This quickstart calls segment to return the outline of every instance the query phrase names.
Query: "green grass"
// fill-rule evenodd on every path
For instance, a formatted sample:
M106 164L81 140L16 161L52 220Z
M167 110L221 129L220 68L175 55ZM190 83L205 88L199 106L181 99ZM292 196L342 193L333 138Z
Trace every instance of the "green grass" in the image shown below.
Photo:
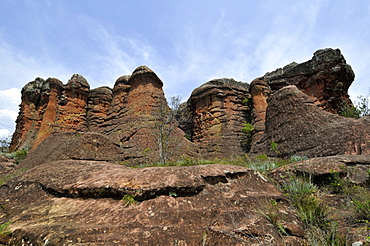
M309 245L334 246L346 245L346 241L344 237L340 235L337 229L338 225L337 221L332 221L329 217L329 211L328 207L321 198L322 193L320 193L319 188L311 182L311 177L291 177L291 179L282 185L282 189L291 200L294 207L298 215L305 224L308 237L308 241Z

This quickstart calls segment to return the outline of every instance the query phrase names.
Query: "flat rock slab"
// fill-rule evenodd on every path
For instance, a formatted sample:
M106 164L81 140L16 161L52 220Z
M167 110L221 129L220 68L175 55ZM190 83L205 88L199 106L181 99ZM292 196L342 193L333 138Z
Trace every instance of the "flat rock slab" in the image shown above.
M286 182L291 175L301 175L310 176L315 184L320 185L324 184L329 181L330 183L331 178L339 177L344 178L355 184L364 185L368 185L370 180L370 155L340 155L334 156L312 158L280 167L271 171L269 176L280 183Z
M285 241L297 246L304 235L303 226L294 212L290 208L282 193L264 176L254 170L238 166L220 165L206 165L182 167L159 167L132 169L121 165L98 161L78 161L67 160L45 163L23 172L0 187L0 204L5 208L0 213L0 221L12 221L10 228L13 232L7 243L17 245L77 245L253 245L283 245ZM277 214L289 235L281 236L276 227L269 222L265 215L273 212ZM127 206L127 200L121 199L127 194L137 202ZM271 200L276 201L276 205L272 206Z

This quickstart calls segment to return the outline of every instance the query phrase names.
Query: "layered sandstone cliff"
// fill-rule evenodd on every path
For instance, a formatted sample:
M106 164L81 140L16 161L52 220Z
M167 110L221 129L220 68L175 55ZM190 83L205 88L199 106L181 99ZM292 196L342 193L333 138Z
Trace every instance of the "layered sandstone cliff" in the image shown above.
M300 105L286 97L275 103L271 103L274 96L279 90L288 86L294 86L312 102L315 115L327 111L329 119L342 121L336 115L344 106L352 104L348 95L348 89L354 78L354 73L338 49L324 49L315 52L312 59L301 64L293 63L254 80L251 84L239 82L232 79L215 79L204 84L194 90L187 103L183 104L180 111L188 115L185 120L180 116L177 122L167 115L171 110L168 106L162 89L163 83L152 70L144 66L138 67L132 74L118 78L113 88L103 87L90 90L88 82L81 75L73 75L66 85L53 77L46 80L38 78L25 86L22 91L22 102L17 122L17 128L12 140L11 149L34 149L44 140L55 133L72 132L92 132L101 134L120 148L119 162L135 162L139 163L156 161L160 159L197 158L199 152L202 158L224 158L243 155L251 150L254 153L260 152L274 154L269 150L271 142L276 142L297 153L306 153L296 149L300 145L290 139L289 131L281 131L296 124L296 109ZM354 154L367 153L367 145L359 150L348 150L355 140L347 140L338 144L346 147L345 151L338 151L335 147L330 151L319 152L317 156L339 153L346 154ZM291 120L293 124L277 124L280 128L273 131L274 112L285 115L286 121ZM246 134L242 129L247 123L252 125L250 134ZM368 137L364 134L365 140L361 141L361 147ZM312 128L319 128L321 123L316 121L317 127ZM355 134L359 134L356 127Z
M250 109L248 101L252 98L249 93L249 84L236 81L232 79L219 79L210 81L195 89L192 93L187 105L192 113L192 141L198 145L203 156L208 157L224 157L239 156L244 154L248 149L246 135L242 132L242 128L245 123L250 120Z
M70 132L78 132L82 133L91 132L102 134L109 138L111 142L120 147L122 154L116 161L122 161L135 162L158 161L158 148L163 147L167 159L183 157L194 157L197 153L197 147L184 137L186 135L176 126L176 121L163 123L171 112L168 106L162 89L163 83L152 70L142 65L136 69L131 76L123 76L117 79L113 89L106 87L101 87L91 90L87 81L81 75L73 75L66 85L56 79L52 78L45 80L38 78L25 86L22 91L22 102L19 115L17 119L17 127L11 143L11 150L24 149L34 149L48 137L53 139L53 143L57 145L60 137L57 133ZM167 126L171 123L171 135L165 139L159 137L159 132L160 121ZM181 151L173 147L181 147Z

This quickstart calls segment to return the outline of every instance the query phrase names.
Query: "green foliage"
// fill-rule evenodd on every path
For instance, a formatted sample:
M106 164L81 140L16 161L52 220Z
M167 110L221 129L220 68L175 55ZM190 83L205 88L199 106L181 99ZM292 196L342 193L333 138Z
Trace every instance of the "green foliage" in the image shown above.
M308 196L318 191L318 189L316 185L311 182L311 178L310 177L306 177L302 178L293 177L287 182L286 182L282 185L282 189L292 197L295 199L297 199L302 196Z
M3 155L9 158L15 159L14 160L18 163L19 163L25 159L28 153L29 152L25 149L21 149L11 153L4 153Z
M242 130L243 133L247 134L251 134L252 131L254 131L254 126L250 123L244 123Z
M175 192L169 192L169 196L172 197L177 197L177 193Z
M294 155L290 157L290 160L292 163L302 161L308 159L306 156L298 156Z
M347 104L343 105L342 109L339 113L339 115L341 115L345 117L354 118L358 119L359 118L363 116L367 116L370 115L370 91L367 97L366 95L366 97L362 95L358 97L358 101L353 105Z
M274 151L275 153L279 153L281 152L277 150L278 144L276 142L272 141L270 144L271 148L270 146L270 150Z
M122 199L123 203L124 201L124 206L127 207L135 204L138 202L135 200L135 196L134 195L126 194Z
M282 185L282 189L285 191L287 196L290 197L298 215L305 224L307 229L309 245L346 245L346 240L338 233L337 229L338 223L329 219L329 209L321 199L318 187L312 183L310 177L292 177L290 180Z
M349 118L356 118L356 119L360 118L360 114L361 114L360 110L355 107L356 106L346 104L346 105L343 106L341 112L340 110L339 115Z
M274 162L268 161L264 161L262 162L255 162L248 164L248 167L252 169L254 169L260 172L261 173L266 174L270 171L280 166Z
M8 221L8 222L0 224L0 237L3 237L8 235L12 233L13 232L8 229L8 228L11 222L12 221Z
M250 145L252 140L253 130L254 132L254 126L250 123L246 123L248 122L244 123L241 131L245 134L245 139L243 143L244 147L248 150L250 149Z

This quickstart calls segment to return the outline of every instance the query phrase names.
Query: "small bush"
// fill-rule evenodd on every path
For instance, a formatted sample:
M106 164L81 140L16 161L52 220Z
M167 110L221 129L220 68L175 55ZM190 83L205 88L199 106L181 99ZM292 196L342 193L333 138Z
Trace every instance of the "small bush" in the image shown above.
M8 228L11 222L12 221L8 221L8 222L0 224L0 236L3 237L8 235L12 233L13 232L8 229Z
M263 161L265 162L254 162L248 165L249 168L254 169L260 172L261 173L266 174L271 170L275 169L276 168L280 166L274 162L267 162Z
M290 160L292 163L302 161L308 159L308 157L304 156L298 156L294 155L290 157Z
M29 152L25 149L21 149L11 153L7 153L3 154L5 156L9 158L15 159L14 160L18 163L19 163L25 159L28 153Z
M127 207L135 204L138 202L135 200L135 196L134 195L126 194L122 199L123 203L124 201L124 206Z
M314 184L311 181L311 177L307 177L301 178L293 177L295 178L292 178L287 182L282 185L282 189L291 196L295 198L295 197L299 197L308 196L318 191L318 187Z

